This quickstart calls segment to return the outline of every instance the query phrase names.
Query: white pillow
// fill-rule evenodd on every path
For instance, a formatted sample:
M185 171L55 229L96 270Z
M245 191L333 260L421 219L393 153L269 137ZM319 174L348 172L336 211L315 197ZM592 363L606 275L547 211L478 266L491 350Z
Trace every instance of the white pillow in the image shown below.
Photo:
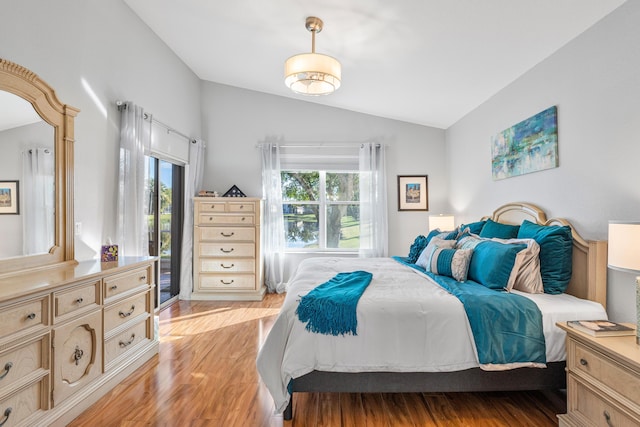
M515 243L526 244L527 248L518 252L509 279L507 287L507 291L514 289L524 292L531 293L543 293L544 291L542 279L540 271L540 258L539 260L540 247L534 239L500 239L494 238L493 240L505 243Z
M456 245L456 240L445 240L438 237L433 237L425 248L420 255L415 264L419 266L430 272L431 259L434 252L437 248L453 249Z

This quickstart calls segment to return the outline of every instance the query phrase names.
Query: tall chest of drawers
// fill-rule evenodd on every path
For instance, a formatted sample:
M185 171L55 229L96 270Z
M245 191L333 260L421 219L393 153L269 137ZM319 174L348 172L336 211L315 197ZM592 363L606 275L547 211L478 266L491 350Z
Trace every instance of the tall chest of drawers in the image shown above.
M261 300L265 292L263 280L263 262L261 252L261 224L262 200L258 198L226 198L196 197L194 201L194 247L193 252L194 288L193 299L214 300Z
M567 332L567 414L559 415L559 423L561 427L613 426L620 427L640 426L640 346L636 344L635 336L603 337L595 338L569 327L564 322L557 325Z

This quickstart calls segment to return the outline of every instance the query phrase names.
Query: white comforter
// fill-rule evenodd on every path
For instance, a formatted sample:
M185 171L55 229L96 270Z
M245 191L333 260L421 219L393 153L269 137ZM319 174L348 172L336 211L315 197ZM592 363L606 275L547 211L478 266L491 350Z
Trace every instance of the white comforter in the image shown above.
M389 258L313 258L303 261L290 281L283 307L258 356L257 365L260 375L273 397L278 413L285 409L289 400L287 385L290 380L315 370L339 372L437 372L462 370L479 366L473 339L464 309L460 301L422 274ZM304 324L298 320L295 312L299 298L339 273L363 270L373 273L373 279L359 301L357 312L358 325L357 335L335 336L307 332ZM600 304L566 295L533 295L521 293L535 301L542 311L548 363L565 359L564 332L555 326L556 321L591 318L606 318L606 313Z

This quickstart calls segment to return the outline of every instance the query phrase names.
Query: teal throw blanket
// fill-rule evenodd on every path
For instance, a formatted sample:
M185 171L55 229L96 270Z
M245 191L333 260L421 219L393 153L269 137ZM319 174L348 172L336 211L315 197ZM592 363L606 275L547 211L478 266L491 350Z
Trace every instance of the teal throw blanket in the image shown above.
M302 297L296 310L296 314L301 322L306 324L306 329L311 332L335 336L349 334L356 335L357 323L356 307L360 298L372 279L372 274L364 271L355 271L338 274L328 281L318 286Z
M394 256L395 260L424 273L430 277L440 286L455 296L462 302L472 330L480 364L532 363L546 364L546 348L543 331L542 320L542 315L536 304L528 298L512 293L498 291L487 288L480 284L470 280L460 282L448 277L433 274L414 264L409 263L406 258Z

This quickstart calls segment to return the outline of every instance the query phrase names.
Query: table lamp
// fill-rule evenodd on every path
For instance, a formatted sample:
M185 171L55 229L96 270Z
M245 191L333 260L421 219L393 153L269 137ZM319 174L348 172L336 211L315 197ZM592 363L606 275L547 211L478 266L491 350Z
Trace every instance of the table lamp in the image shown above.
M608 245L608 267L622 271L635 273L640 275L640 222L609 221L608 234L609 238ZM640 346L640 276L636 276L636 316L637 322L636 337L636 341Z
M444 232L445 231L451 231L455 229L455 223L453 215L439 214L441 215L430 215L429 218L429 228L428 226L429 231L436 230L434 229L439 229Z

